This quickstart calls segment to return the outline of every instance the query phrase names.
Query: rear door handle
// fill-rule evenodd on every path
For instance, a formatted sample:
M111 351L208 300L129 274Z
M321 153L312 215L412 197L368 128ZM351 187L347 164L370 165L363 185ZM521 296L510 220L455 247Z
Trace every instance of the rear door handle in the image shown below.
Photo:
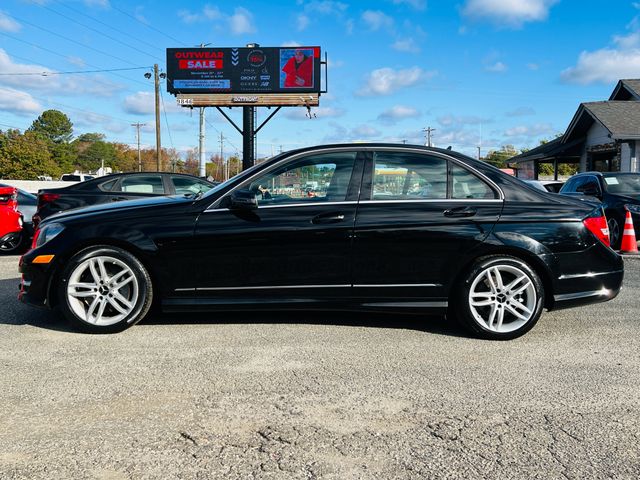
M126 197L113 197L112 200L113 202L120 201L124 201L129 199Z
M325 224L338 223L344 221L346 215L339 213L332 213L328 214L321 214L314 217L311 221L314 224Z
M456 218L471 217L477 214L477 209L470 207L457 207L455 208L446 210L443 212L444 216L452 218Z

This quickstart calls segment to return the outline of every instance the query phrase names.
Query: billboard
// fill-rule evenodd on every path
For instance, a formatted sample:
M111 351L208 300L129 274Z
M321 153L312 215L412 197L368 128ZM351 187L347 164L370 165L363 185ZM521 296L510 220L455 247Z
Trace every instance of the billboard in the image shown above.
M320 46L304 47L206 48L167 48L167 91L184 98L198 98L203 93L208 98L216 94L227 96L253 94L264 94L266 98L273 98L272 104L277 105L278 94L310 94L316 99L320 92L321 65Z

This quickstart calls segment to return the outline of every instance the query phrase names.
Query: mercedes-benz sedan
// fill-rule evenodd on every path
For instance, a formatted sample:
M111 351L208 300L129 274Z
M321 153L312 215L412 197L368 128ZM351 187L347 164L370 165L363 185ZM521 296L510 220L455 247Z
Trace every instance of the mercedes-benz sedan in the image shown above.
M610 300L619 293L623 277L623 259L608 246L607 225L601 209L572 199L538 191L491 166L452 151L416 146L380 144L352 144L311 147L281 154L242 173L204 194L191 194L95 206L54 215L40 225L31 250L22 257L20 300L34 305L59 308L75 327L90 332L118 332L142 320L154 302L166 311L243 309L260 310L304 309L339 310L357 309L440 313L459 320L474 333L485 338L508 339L524 334L534 326L543 311Z

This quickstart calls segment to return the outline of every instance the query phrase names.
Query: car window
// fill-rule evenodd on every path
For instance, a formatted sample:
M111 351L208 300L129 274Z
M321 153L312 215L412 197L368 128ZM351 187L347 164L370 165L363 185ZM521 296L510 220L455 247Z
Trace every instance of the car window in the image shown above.
M111 191L114 187L118 180L119 179L114 179L107 182L101 184L99 188L104 191Z
M388 152L379 152L374 155L374 166L372 192L371 199L376 200L443 199L447 197L447 161L440 158L410 153Z
M456 164L452 164L451 169L451 177L452 193L451 197L455 199L493 199L498 198L497 193L486 183L468 170Z
M629 175L614 175L603 177L606 185L606 189L609 193L625 195L640 195L640 175L633 174Z
M66 175L62 175L60 179L62 181L80 181L81 179L80 175L70 174L64 174Z
M576 191L582 193L591 191L595 191L600 193L600 187L597 178L592 176L584 176L581 180L575 187Z
M121 191L129 193L164 194L164 190L162 178L160 175L137 175L129 177L123 179L121 183Z
M342 152L308 156L288 163L253 180L248 187L256 196L259 206L264 205L295 203L310 203L326 201L345 201L357 152Z
M173 183L175 190L176 194L192 194L201 192L204 193L208 192L213 186L209 183L196 178L185 177L181 176L172 176L171 179Z

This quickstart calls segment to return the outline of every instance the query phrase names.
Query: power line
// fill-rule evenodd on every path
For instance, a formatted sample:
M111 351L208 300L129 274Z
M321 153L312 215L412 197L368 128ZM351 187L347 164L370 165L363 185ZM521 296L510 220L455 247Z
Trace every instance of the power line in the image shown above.
M153 68L149 66L143 66L141 67L120 68L114 69L84 70L85 71L70 71L58 72L54 71L32 72L22 72L4 73L0 73L0 76L35 76L33 75L42 76L50 76L57 75L76 74L99 73L122 71L125 71L146 69ZM31 60L25 59L28 61L33 61ZM17 58L21 58L14 55Z
M138 66L127 60L95 48L65 36L53 31L40 26L12 14L10 16L19 21L26 24L50 34L58 37L75 44L91 50L96 52L102 55L108 56L133 66Z
M65 55L55 51L28 41L21 39L0 31L0 35L2 35L17 41L34 47L63 58L68 61L68 57ZM146 83L133 79L124 76L114 72L105 72L123 79L128 81L142 84L148 86ZM22 58L22 59L30 62L39 63L29 59L12 54L15 58ZM101 67L85 62L85 64L89 66L97 69L101 68Z
M164 52L164 49L134 36L129 33L119 29L111 25L81 11L72 7L64 2L58 0L58 4L80 15L90 19L120 34L127 36L132 39L148 46L155 49L160 50Z
M118 39L110 35L100 31L94 28L76 20L69 16L59 12L50 7L43 4L38 4L43 8L52 12L72 22L109 39L127 47L149 56L155 60L159 59L153 54L151 54Z
M111 8L132 19L137 22L154 31L176 42L180 45L186 45L186 42L183 42L169 35L163 31L158 29L147 23L142 21L138 18L128 13L114 5L111 5Z
M175 148L173 143L171 131L168 120L162 89L160 89L160 96L166 124L167 130L172 148Z

